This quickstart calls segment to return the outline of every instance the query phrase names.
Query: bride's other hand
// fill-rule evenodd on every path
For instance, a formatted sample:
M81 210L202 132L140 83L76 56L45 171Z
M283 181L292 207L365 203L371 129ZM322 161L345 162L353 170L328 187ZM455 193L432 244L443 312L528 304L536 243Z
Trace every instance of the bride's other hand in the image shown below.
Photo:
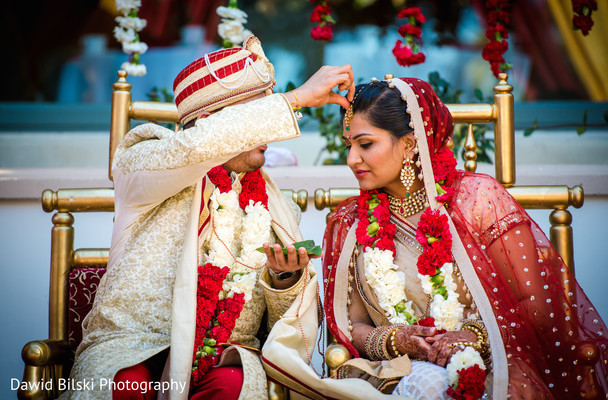
M459 346L451 347L450 344L461 342L466 343L474 343L477 341L477 337L475 333L469 330L462 330L458 331L449 331L445 333L426 338L426 342L432 344L429 353L428 361L440 366L445 367L449 361L452 355L461 350Z
M427 338L433 337L437 332L436 328L417 325L409 325L401 328L395 333L395 345L400 354L406 354L413 358L424 360L428 360L428 356L432 346L424 339Z

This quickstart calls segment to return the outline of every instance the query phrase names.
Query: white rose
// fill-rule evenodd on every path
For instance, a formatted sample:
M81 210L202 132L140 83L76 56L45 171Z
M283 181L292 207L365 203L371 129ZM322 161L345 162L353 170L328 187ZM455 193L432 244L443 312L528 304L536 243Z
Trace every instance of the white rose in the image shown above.
M144 54L148 49L148 47L146 43L140 42L123 42L122 44L123 52L128 53L135 53Z
M133 42L135 39L135 31L132 29L125 29L121 27L118 26L114 28L114 36L119 42L124 43Z
M147 21L145 19L141 19L137 17L125 17L119 16L115 18L117 23L121 26L126 29L132 29L138 32L142 30L147 25Z
M220 6L216 10L218 15L223 18L232 19L241 23L246 23L248 15L243 11L237 8L232 8Z
M117 12L121 13L124 15L128 15L131 10L132 9L139 8L141 5L141 0L116 0L116 8Z
M464 306L458 301L457 297L451 296L450 295L446 301L441 295L438 294L434 296L430 309L430 315L434 318L438 329L445 329L449 331L457 330L462 322L463 318Z
M457 371L468 368L474 365L478 365L482 370L486 370L483 360L477 351L472 347L468 346L463 350L458 352L453 355L452 356L449 363L446 367L451 387L458 379L458 375Z
M142 76L146 75L147 71L146 66L143 64L134 64L127 62L126 62L121 65L121 69L125 70L129 75L134 76Z
M234 42L233 38L240 37L245 28L243 26L240 22L228 20L223 20L218 26L218 34L224 39L228 39Z

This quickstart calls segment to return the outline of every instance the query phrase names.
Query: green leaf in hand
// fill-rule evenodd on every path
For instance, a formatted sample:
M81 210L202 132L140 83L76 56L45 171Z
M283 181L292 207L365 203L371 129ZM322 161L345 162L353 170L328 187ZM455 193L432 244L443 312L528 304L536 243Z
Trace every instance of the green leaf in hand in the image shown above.
M306 249L308 255L313 255L320 256L322 253L322 248L315 244L314 240L303 240L305 241L296 242L292 244L296 249L297 252L301 246ZM284 255L287 255L287 249L285 246L282 250ZM265 249L262 247L255 249L263 253ZM271 251L274 252L274 247L270 246Z

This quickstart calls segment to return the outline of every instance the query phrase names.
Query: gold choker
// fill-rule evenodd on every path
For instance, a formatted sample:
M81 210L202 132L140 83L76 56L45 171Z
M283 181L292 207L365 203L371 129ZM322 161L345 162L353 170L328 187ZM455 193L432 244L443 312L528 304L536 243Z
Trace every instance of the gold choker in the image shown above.
M404 217L408 217L417 213L423 210L427 206L426 199L426 193L424 188L422 188L408 196L404 198L398 198L388 195L389 203L389 207L391 211Z

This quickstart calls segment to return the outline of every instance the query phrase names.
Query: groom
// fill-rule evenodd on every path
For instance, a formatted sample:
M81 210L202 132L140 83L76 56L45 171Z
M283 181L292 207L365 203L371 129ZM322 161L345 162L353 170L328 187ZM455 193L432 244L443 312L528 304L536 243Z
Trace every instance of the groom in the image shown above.
M273 94L274 68L266 57L257 38L249 37L241 48L222 49L204 56L184 69L175 80L174 89L179 118L185 129L177 133L154 124L140 125L129 132L116 150L113 167L116 214L107 272L100 283L93 307L83 323L84 335L77 352L71 378L78 380L114 379L114 391L67 392L61 398L196 398L267 398L266 377L258 356L265 334L290 306L314 273L305 250L297 251L291 243L302 240L298 227L300 209L290 200L286 200L262 168L266 143L299 137L296 112L299 108L336 103L348 108L354 89L351 66L323 67L302 86L286 94ZM169 391L141 390L147 382L168 383ZM331 91L335 88L348 91L347 98ZM288 249L286 257L281 250L285 245ZM265 253L254 251L263 245Z

